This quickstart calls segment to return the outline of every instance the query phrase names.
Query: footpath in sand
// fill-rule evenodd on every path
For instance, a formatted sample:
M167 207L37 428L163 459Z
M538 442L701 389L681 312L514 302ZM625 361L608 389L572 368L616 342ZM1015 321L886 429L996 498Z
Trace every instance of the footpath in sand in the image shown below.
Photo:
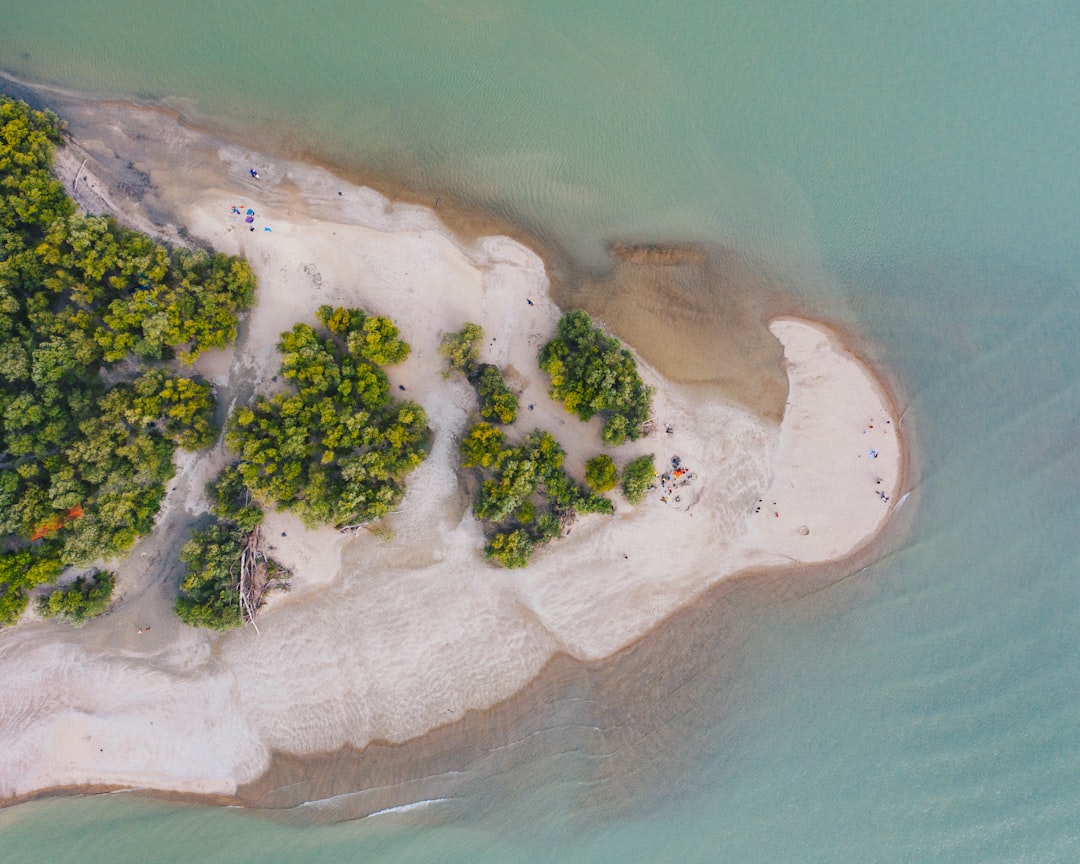
M522 571L500 570L482 560L483 539L455 470L457 446L477 403L467 383L442 377L439 336L473 320L485 329L482 360L503 366L522 403L518 427L549 429L565 447L568 471L581 478L585 461L601 451L598 420L584 425L549 400L535 357L558 321L542 259L513 239L496 236L465 242L455 237L429 208L399 204L309 165L271 160L179 127L151 111L126 115L124 130L103 119L98 137L87 131L59 162L69 189L77 171L87 207L101 194L124 217L173 237L180 232L251 261L259 278L258 297L235 349L202 358L196 366L231 403L276 386L278 335L297 321L312 322L319 304L359 306L394 318L413 351L406 363L388 370L394 389L426 408L434 435L429 458L414 473L387 540L365 532L347 538L327 529L309 532L290 516L273 513L264 526L273 554L295 570L290 593L278 594L253 628L220 636L184 628L170 613L176 545L206 506L202 486L227 457L221 450L181 463L156 534L140 544L122 569L118 610L77 632L55 622L31 621L0 634L0 797L11 798L47 788L93 784L228 795L266 770L273 751L313 754L376 741L401 742L505 699L527 684L557 651L585 661L611 656L718 581L747 569L840 560L877 536L901 496L903 458L897 417L878 379L826 327L787 317L769 325L783 346L790 396L779 428L713 396L672 386L642 364L643 377L656 391L652 434L612 453L618 464L652 452L660 472L688 468L633 509L622 502L615 517L585 517ZM110 191L95 166L136 133L149 139L135 167L148 182L140 203Z

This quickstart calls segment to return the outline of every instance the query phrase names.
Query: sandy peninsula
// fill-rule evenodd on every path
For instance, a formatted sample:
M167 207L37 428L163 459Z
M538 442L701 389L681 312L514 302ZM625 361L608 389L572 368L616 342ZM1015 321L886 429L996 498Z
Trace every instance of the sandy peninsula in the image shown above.
M200 358L195 369L214 383L226 408L277 386L276 339L296 321L312 322L319 304L356 306L393 317L413 350L408 362L389 370L392 385L426 408L434 434L430 456L409 478L408 494L381 534L306 530L288 514L271 514L264 528L273 554L294 572L290 592L276 595L253 628L220 636L185 628L172 614L178 547L206 507L202 487L228 457L221 449L181 461L157 528L120 566L119 600L113 612L80 630L36 619L0 633L0 798L13 800L55 787L126 787L228 797L266 771L275 752L311 756L380 742L403 742L502 702L529 684L556 654L591 663L622 651L720 581L749 570L797 567L846 559L880 534L904 493L904 446L897 412L877 375L825 325L786 316L768 323L782 347L789 392L781 422L768 421L704 388L674 385L642 362L643 377L656 391L651 435L611 452L618 465L647 452L666 473L676 457L689 472L662 484L636 509L620 501L616 516L581 518L568 536L544 549L523 572L502 570L484 562L482 536L456 469L457 446L476 404L470 386L441 376L440 335L473 320L485 329L482 360L504 367L523 407L517 426L550 430L568 451L567 468L580 478L585 461L601 451L598 423L582 424L549 399L535 357L559 320L543 259L505 235L463 239L441 223L437 209L396 202L317 167L266 156L183 127L155 112L114 106L76 124L79 137L60 154L58 170L81 204L173 240L196 241L249 259L259 276L258 296L235 348ZM140 181L137 190L115 179L117 161Z

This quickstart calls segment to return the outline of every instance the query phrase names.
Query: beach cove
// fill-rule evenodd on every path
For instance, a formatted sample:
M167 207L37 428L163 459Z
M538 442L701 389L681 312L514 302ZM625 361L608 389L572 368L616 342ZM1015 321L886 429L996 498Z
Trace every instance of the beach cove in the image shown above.
M279 753L317 759L347 747L360 752L374 742L404 743L506 702L561 657L593 664L619 654L726 577L772 568L797 581L802 566L834 564L869 548L906 492L900 416L883 383L834 330L793 316L775 318L768 328L782 347L788 390L781 423L762 418L710 387L675 385L643 363L645 382L656 388L653 434L616 452L619 462L650 451L663 472L676 456L695 473L676 503L658 489L636 510L622 504L614 519L586 518L522 572L500 571L483 563L481 533L455 472L457 443L476 404L470 388L440 376L439 336L472 319L488 334L481 359L505 367L527 411L521 425L551 430L567 450L567 468L578 476L599 447L598 423L583 425L549 400L534 358L559 319L543 258L505 235L460 239L440 221L436 208L397 203L317 167L268 156L185 127L164 113L120 105L98 105L72 124L78 138L58 158L59 173L82 204L174 241L189 239L250 260L259 277L259 295L235 349L201 358L195 366L233 405L274 386L277 335L297 321L312 321L318 304L353 305L394 317L414 352L390 379L427 410L434 435L430 456L412 476L401 509L387 521L392 537L305 530L296 519L275 513L264 526L275 556L294 571L290 593L277 595L254 630L216 637L190 630L169 616L181 533L206 509L202 486L227 459L221 449L180 464L155 534L141 542L122 567L116 611L79 632L34 622L0 636L0 663L8 689L0 709L0 795L17 800L50 788L140 788L242 800ZM140 142L137 160L125 155L124 140Z

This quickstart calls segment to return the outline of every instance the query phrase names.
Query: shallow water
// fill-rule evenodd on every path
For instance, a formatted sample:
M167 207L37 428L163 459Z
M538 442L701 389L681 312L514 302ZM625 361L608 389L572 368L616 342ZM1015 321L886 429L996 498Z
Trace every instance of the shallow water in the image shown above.
M663 718L619 754L590 747L578 712L556 710L522 761L511 760L494 785L473 784L464 798L352 823L309 825L124 796L35 802L0 813L0 858L13 861L166 861L181 847L191 860L339 861L358 856L373 860L566 861L1072 861L1080 844L1080 805L1075 794L1080 738L1079 490L1080 252L1077 243L1080 11L1072 4L887 4L795 3L772 9L736 4L620 4L617 10L584 12L575 4L432 3L358 10L357 4L191 3L166 5L9 1L0 42L0 67L37 80L178 105L189 116L264 146L304 152L476 203L521 221L589 267L602 266L609 238L697 240L737 250L806 309L853 323L891 375L918 449L909 538L894 553L826 591L781 603L757 604L734 640L662 645L682 686L664 692ZM607 729L638 728L618 712L647 698L640 684L603 690Z

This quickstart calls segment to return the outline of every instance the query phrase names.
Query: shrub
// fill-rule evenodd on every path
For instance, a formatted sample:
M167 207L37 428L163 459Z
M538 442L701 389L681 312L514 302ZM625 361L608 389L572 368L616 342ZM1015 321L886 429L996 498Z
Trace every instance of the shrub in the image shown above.
M535 429L520 446L504 447L502 432L485 422L475 425L462 445L463 463L483 468L484 479L472 509L476 517L497 526L496 534L485 549L489 558L507 567L523 567L536 547L562 535L563 523L568 524L578 512L613 513L614 508L610 500L579 485L563 468L564 452L550 433Z
M34 587L55 580L63 570L61 560L52 552L25 548L0 554L0 626L14 624L28 606L28 591Z
M347 336L348 349L353 355L379 365L393 365L404 361L410 353L410 345L400 338L398 329L389 318L382 316L374 316L364 319L360 329L353 329Z
M253 405L237 410L227 423L225 442L240 458L234 471L259 502L296 512L307 524L353 525L372 521L390 513L403 496L405 476L423 461L429 436L426 416L419 404L391 399L389 379L372 359L395 360L407 354L408 347L397 339L396 329L387 319L366 317L361 310L336 309L320 306L317 316L329 333L301 323L281 335L282 374L297 390L256 399Z
M485 421L473 426L461 444L462 465L467 468L472 467L490 468L494 465L503 449L505 438L503 432Z

